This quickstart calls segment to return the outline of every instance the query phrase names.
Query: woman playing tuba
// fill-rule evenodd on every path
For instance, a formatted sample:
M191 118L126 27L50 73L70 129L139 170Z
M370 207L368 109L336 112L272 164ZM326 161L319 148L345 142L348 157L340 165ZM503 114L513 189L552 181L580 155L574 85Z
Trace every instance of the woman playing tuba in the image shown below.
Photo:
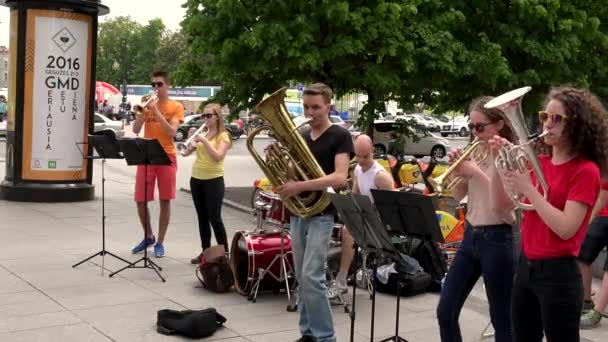
M585 233L590 213L599 193L600 175L608 175L608 127L605 119L608 114L597 97L586 90L568 87L552 88L547 97L545 109L538 114L545 134L544 142L550 153L539 156L540 167L546 181L547 191L543 194L537 185L537 175L530 176L530 172L507 171L503 178L504 188L523 197L535 210L524 212L521 230L522 253L517 268L512 295L513 341L541 341L544 335L548 341L579 341L579 325L583 299L583 287L576 259ZM509 145L502 137L496 137L489 142L494 150L500 150ZM500 186L495 188L496 199L506 202L512 200Z

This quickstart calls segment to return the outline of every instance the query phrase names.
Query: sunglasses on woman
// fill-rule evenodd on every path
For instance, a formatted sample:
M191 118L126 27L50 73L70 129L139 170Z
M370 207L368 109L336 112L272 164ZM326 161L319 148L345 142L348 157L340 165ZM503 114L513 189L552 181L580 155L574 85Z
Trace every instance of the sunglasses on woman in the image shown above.
M492 124L496 122L488 122L486 123L475 123L477 124L469 123L468 126L470 131L476 130L476 131L480 133L483 132L486 126Z
M216 114L204 113L206 114L202 114L201 117L204 118L209 119L214 115Z
M567 119L567 115L558 113L549 113L545 111L540 111L539 114L539 119L541 123L545 123L546 121L550 119L552 123L557 124L561 123Z

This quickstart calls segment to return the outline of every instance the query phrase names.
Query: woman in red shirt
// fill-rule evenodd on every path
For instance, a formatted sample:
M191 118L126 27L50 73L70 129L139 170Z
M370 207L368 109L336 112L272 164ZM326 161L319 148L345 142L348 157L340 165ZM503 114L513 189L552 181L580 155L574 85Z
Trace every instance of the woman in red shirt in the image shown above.
M548 195L546 200L536 181L526 174L507 172L504 178L504 188L523 195L535 209L524 212L521 230L522 253L514 279L511 303L514 341L542 341L543 332L548 341L579 341L579 324L583 299L583 286L576 260L586 229L591 210L599 194L600 182L600 173L605 174L608 170L608 129L605 119L608 115L598 98L586 90L567 87L552 88L547 98L545 109L539 113L539 118L547 134L544 138L544 146L549 153L538 157L547 183ZM507 142L497 135L490 143L495 149ZM504 191L496 191L497 197L506 198Z

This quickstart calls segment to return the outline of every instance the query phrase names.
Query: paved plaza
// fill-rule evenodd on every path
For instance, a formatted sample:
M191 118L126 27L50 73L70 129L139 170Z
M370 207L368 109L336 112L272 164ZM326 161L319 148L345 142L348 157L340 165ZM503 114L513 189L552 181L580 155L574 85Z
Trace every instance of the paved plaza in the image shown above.
M190 195L180 190L173 205L171 224L165 245L167 257L155 260L163 267L164 284L151 269L128 269L110 279L107 274L120 268L124 264L106 255L103 276L100 256L74 269L71 265L101 249L101 190L100 163L96 161L94 176L97 199L89 202L57 204L0 202L0 341L169 341L182 339L158 334L155 327L157 311L163 309L199 309L214 307L227 318L227 323L208 339L229 342L252 341L292 341L299 337L297 327L298 315L286 311L286 295L262 294L254 304L238 293L216 294L203 289L195 276L195 267L188 261L200 251L196 219ZM120 161L107 162L106 179L107 250L133 262L141 256L130 255L130 247L141 239L142 234L138 224L132 199L134 168L127 167ZM400 335L411 341L439 341L435 309L438 301L438 294L425 294L402 299L400 313ZM478 284L467 301L460 320L465 341L478 341L489 320L487 304L482 287ZM395 296L377 294L375 341L394 333ZM369 341L370 332L371 302L365 291L358 291L355 341ZM225 206L223 214L229 237L239 230L252 230L254 223L250 214ZM341 307L334 307L334 317L339 341L349 341L350 319ZM581 333L589 341L608 341L608 325L604 322L602 327ZM154 202L151 206L154 231L157 224L158 204ZM4 179L5 166L0 154L0 179Z

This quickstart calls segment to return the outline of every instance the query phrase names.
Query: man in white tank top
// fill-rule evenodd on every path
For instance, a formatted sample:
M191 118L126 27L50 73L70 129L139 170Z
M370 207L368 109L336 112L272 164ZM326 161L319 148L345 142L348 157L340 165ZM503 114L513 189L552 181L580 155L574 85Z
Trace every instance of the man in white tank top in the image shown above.
M360 194L368 196L373 204L374 200L371 194L371 189L390 190L394 190L394 181L391 175L386 171L384 167L374 160L374 150L372 141L369 136L363 134L358 136L355 141L355 153L358 165L354 169L354 185L352 190L354 194ZM353 247L354 243L353 238L344 226L341 236L341 247L342 245L341 255L340 270L336 278L336 287L343 292L347 292L347 273L354 256L354 251Z

